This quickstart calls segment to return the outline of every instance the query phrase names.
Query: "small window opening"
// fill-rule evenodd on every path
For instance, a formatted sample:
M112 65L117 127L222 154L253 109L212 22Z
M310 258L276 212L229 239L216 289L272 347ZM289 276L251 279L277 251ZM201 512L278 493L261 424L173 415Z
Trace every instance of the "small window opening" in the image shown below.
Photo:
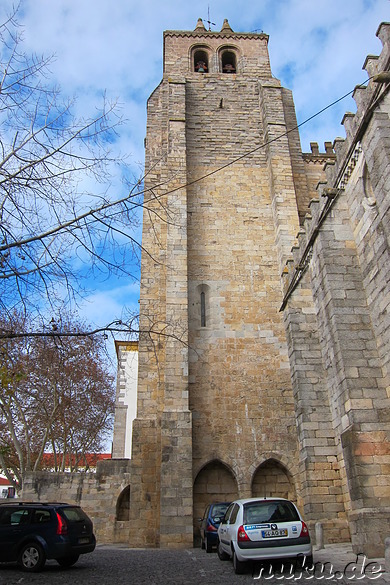
M206 303L205 292L202 291L200 296L201 304L201 327L206 327Z
M194 71L200 73L207 73L208 71L208 56L206 52L207 51L199 50L194 53Z
M222 55L222 69L223 73L229 73L227 74L236 73L236 56L234 52L230 51L225 51Z

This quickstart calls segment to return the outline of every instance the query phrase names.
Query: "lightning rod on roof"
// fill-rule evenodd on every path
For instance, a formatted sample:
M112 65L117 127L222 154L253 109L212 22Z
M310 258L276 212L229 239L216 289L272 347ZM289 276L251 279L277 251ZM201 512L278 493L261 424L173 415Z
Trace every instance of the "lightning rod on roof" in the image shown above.
M211 31L211 25L216 26L216 24L210 21L210 13L209 4L208 6L208 20L205 21L209 26L208 30Z

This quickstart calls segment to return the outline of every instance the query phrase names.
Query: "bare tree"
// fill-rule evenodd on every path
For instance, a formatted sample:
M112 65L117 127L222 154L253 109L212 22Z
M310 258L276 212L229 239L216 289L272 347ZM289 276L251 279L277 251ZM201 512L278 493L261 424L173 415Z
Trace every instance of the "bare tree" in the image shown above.
M137 231L140 218L139 210L141 202L134 190L141 191L139 182L133 180L133 188L125 179L120 187L124 195L117 192L111 197L113 183L117 176L129 177L129 172L124 161L111 153L110 146L115 142L117 129L122 122L116 103L108 103L103 96L101 110L89 119L75 119L73 102L63 102L60 90L48 83L50 58L25 55L23 51L21 33L14 13L0 27L0 309L5 312L21 306L30 313L41 309L44 305L53 307L82 293L82 279L92 271L128 273L131 262L138 257Z
M101 335L86 336L86 335L63 337L22 337L15 339L0 340L0 467L16 487L21 489L24 472L42 469L45 464L44 451L52 452L55 470L59 471L69 467L76 469L85 463L88 453L101 451L112 430L115 395L114 380L109 371L109 365L106 360L104 340ZM58 333L86 331L86 326L75 318L62 316L57 322ZM30 326L21 315L13 314L12 330L21 332Z

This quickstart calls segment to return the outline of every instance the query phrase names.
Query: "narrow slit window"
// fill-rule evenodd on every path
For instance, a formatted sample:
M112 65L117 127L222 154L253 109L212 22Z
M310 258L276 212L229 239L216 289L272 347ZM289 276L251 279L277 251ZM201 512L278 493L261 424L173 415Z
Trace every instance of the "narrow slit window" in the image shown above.
M205 292L201 292L200 298L201 302L201 327L206 327L206 303Z

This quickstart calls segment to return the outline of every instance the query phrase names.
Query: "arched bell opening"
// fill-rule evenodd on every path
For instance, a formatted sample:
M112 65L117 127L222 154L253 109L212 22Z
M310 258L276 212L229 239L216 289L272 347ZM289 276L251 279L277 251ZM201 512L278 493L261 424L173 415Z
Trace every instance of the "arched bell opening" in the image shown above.
M237 58L235 52L234 52L230 50L226 50L222 52L221 57L221 63L222 71L223 73L232 74L237 72Z
M198 73L207 73L209 70L209 60L207 51L203 49L196 49L193 54L193 70Z

